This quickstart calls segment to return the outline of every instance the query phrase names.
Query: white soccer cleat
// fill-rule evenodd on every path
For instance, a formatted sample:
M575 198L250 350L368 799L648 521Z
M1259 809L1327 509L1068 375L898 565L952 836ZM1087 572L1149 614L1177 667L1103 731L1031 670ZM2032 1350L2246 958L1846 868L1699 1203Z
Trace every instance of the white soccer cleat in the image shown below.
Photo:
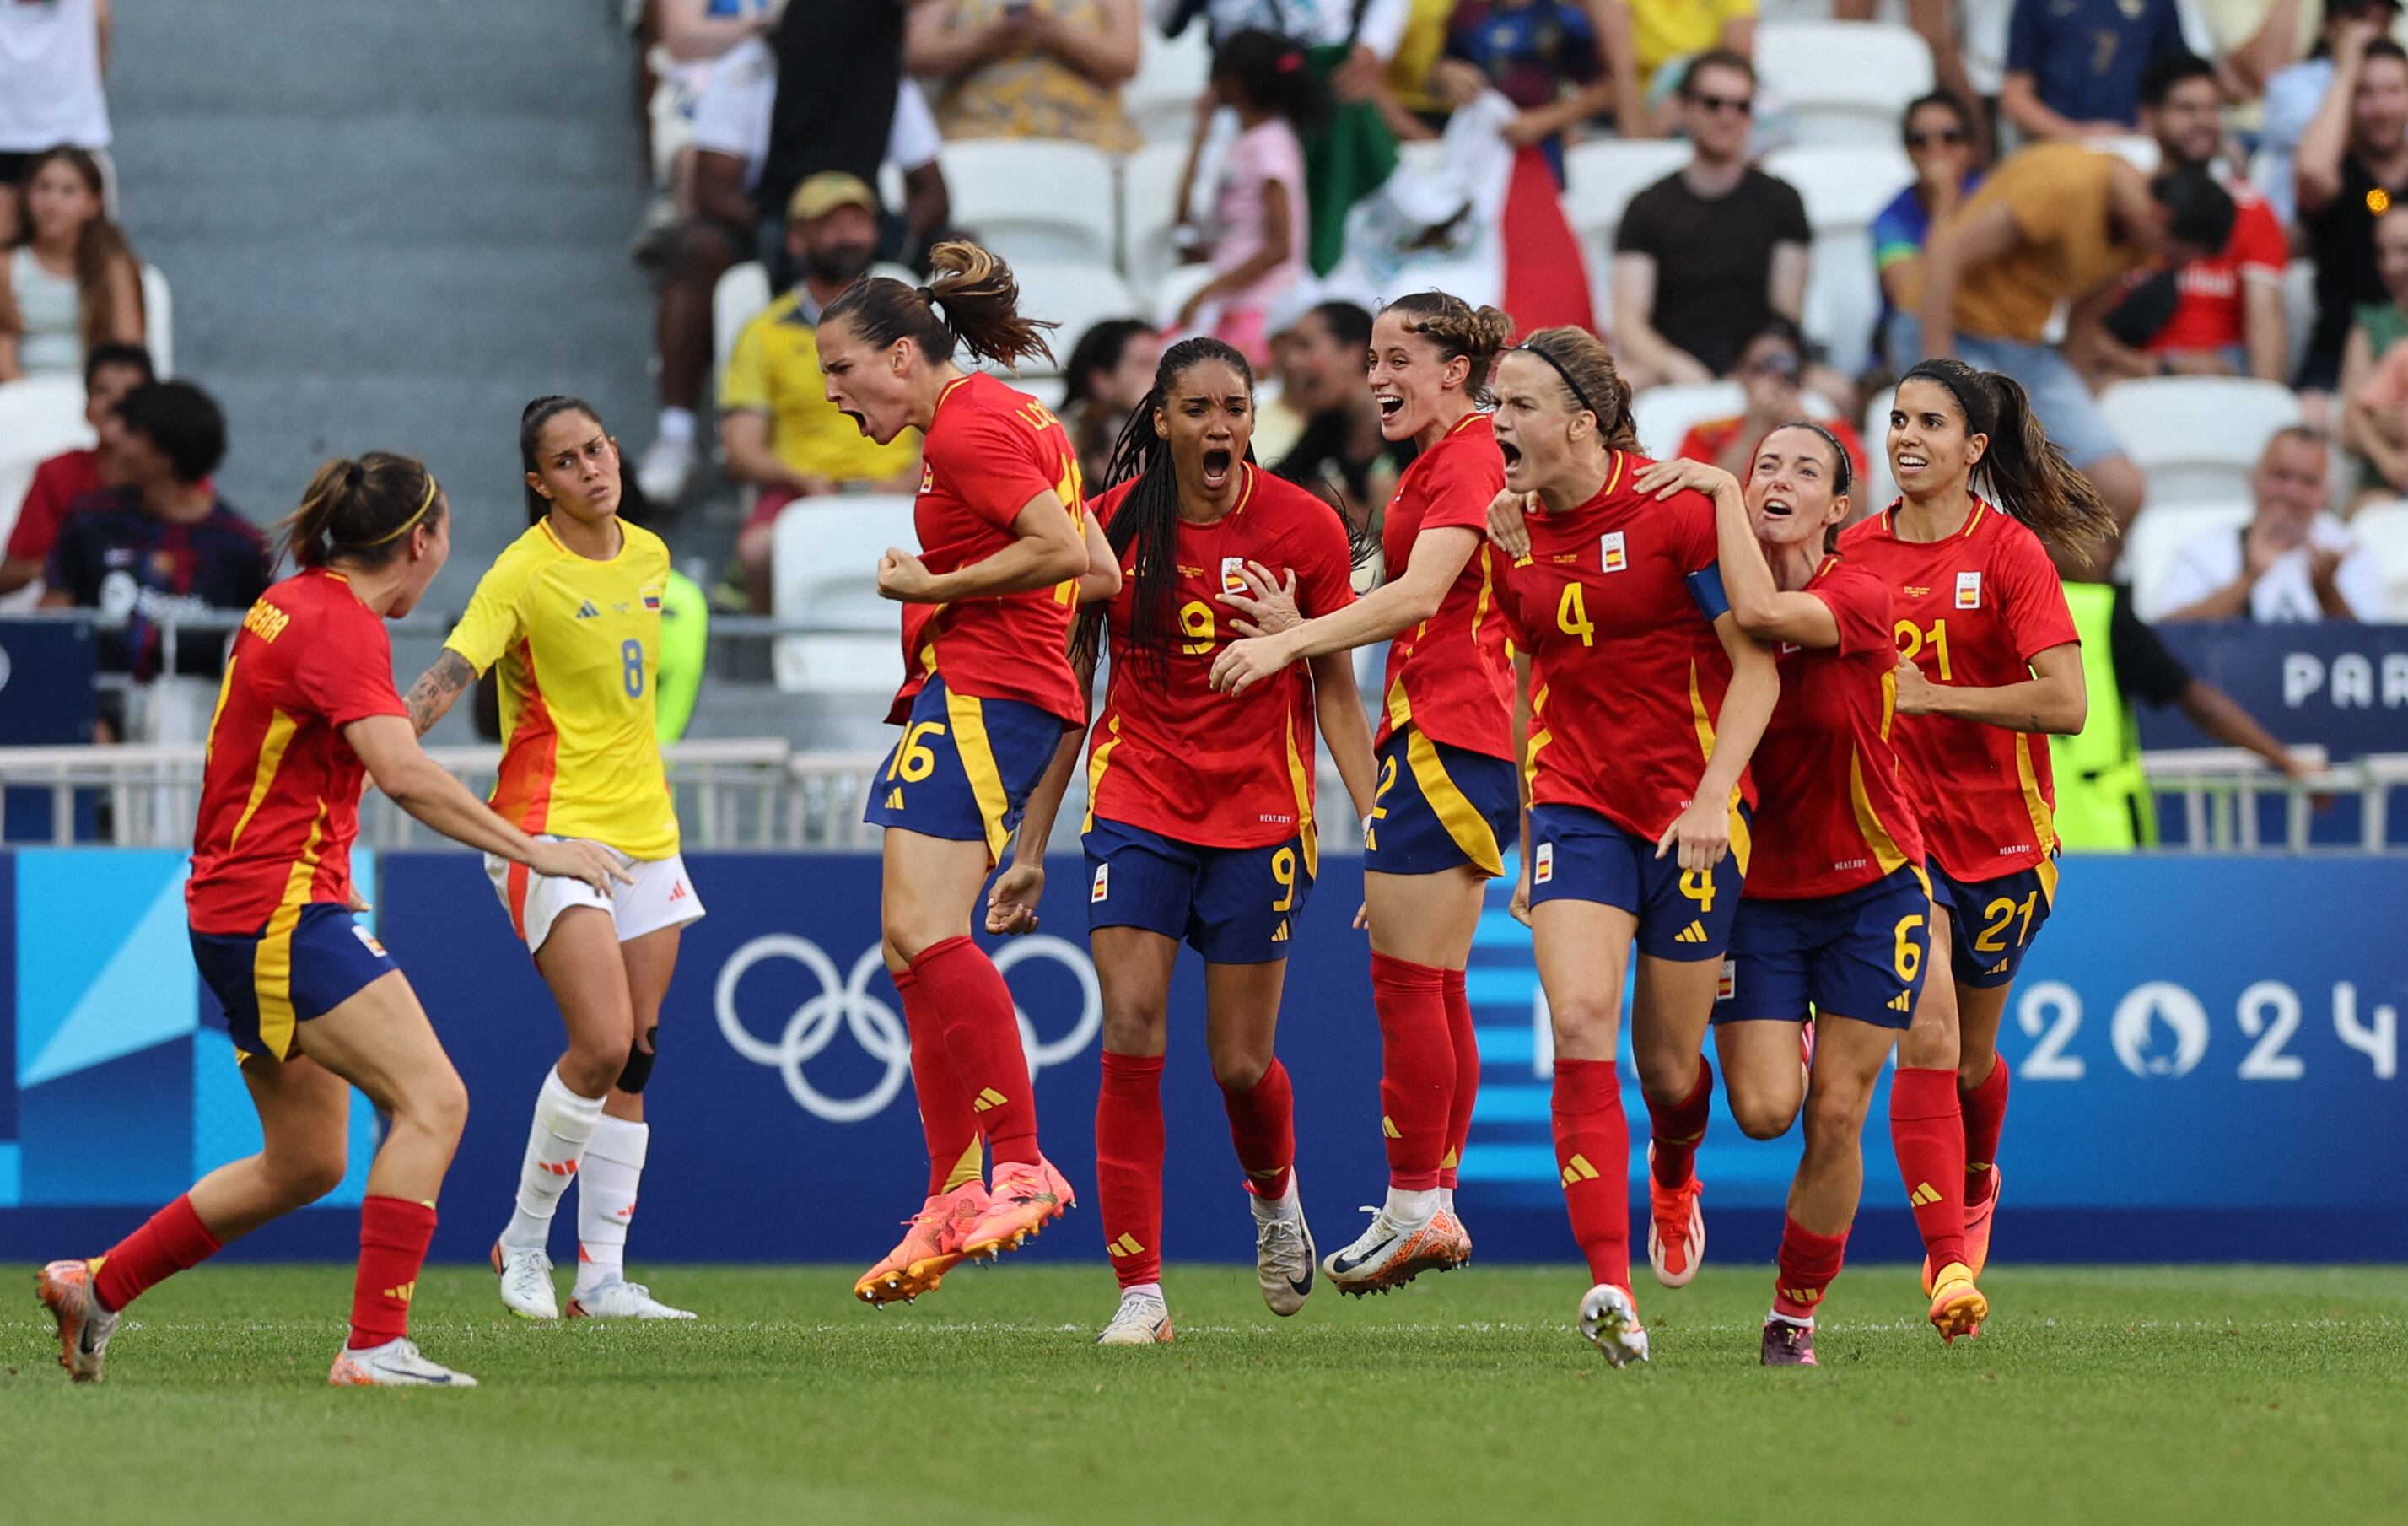
M684 496L697 463L697 448L695 440L663 435L655 439L639 458L636 473L637 482L646 500L665 508L674 504Z
M1647 1332L1640 1323L1632 1295L1627 1289L1609 1284L1598 1284L1586 1294L1580 1304L1579 1325L1582 1334L1599 1349L1612 1367L1619 1368L1650 1360Z
M1249 1197L1256 1216L1258 1283L1267 1304L1275 1315L1287 1317L1299 1310L1312 1288L1316 1269L1316 1248L1302 1212L1296 1174L1291 1169L1287 1191L1266 1216L1264 1200Z
M1440 1207L1418 1223L1391 1218L1385 1207L1364 1209L1373 1216L1359 1239L1322 1261L1322 1270L1340 1293L1359 1297L1373 1292L1386 1292L1405 1285L1426 1270L1450 1271L1461 1264L1469 1248L1454 1216Z
M496 1241L489 1260L498 1278L503 1305L519 1317L537 1320L556 1320L560 1316L552 1275L552 1266L546 1250L512 1247Z
M121 1315L103 1309L93 1290L91 1263L78 1259L50 1262L36 1275L37 1297L54 1317L61 1348L61 1364L78 1384L101 1381L106 1349L118 1326Z
M1114 1315L1095 1343L1099 1346L1132 1346L1173 1343L1174 1336L1166 1301L1156 1292L1125 1291Z
M668 1306L652 1298L647 1287L617 1278L572 1295L566 1310L566 1317L629 1318L653 1320L693 1320L698 1317L695 1313Z
M336 1360L329 1375L329 1385L346 1387L373 1386L467 1388L478 1387L475 1377L444 1367L423 1358L410 1340L399 1338L366 1350L343 1350Z

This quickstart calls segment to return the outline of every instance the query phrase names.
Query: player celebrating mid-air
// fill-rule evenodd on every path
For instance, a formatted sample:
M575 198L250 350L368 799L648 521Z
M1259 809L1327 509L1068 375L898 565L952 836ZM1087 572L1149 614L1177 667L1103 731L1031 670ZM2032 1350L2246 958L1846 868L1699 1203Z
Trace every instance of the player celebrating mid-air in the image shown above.
M1315 717L1362 815L1373 792L1369 734L1350 665L1335 653L1232 698L1213 692L1209 674L1233 626L1214 600L1251 567L1312 616L1350 604L1352 555L1345 525L1328 504L1253 465L1254 375L1240 352L1207 337L1171 346L1114 450L1108 491L1090 505L1123 569L1120 593L1085 615L1073 658L1089 684L1106 628L1111 650L1109 688L1087 749L1088 811L1084 831L1091 943L1103 994L1103 1073L1096 1122L1099 1208L1122 1301L1097 1344L1141 1346L1173 1339L1160 1281L1164 1122L1160 1097L1171 978L1182 940L1205 959L1205 1036L1256 1222L1258 1282L1274 1314L1295 1314L1312 1288L1315 1254L1295 1181L1292 1086L1273 1049L1292 930L1318 871L1318 826L1314 813ZM1047 837L1080 748L1073 731L1032 800L1009 871L992 892L989 927L1004 932L1032 929Z
M1721 590L1713 506L1692 491L1659 501L1635 485L1650 463L1637 453L1626 384L1603 343L1583 329L1558 326L1533 334L1500 363L1495 426L1508 484L1497 502L1499 535L1520 552L1507 576L1505 607L1526 661L1528 801L1516 910L1529 921L1555 1036L1554 1134L1571 1221L1596 1283L1580 1306L1580 1328L1615 1367L1648 1358L1648 1343L1628 1285L1627 1135L1615 1061L1627 963L1634 936L1640 947L1632 1016L1633 1053L1654 1124L1652 1243L1658 1278L1674 1287L1693 1277L1703 1237L1693 1157L1704 1131L1713 1080L1701 1052L1748 861L1746 765L1774 707L1778 686L1771 652L1739 628Z
M921 554L890 548L877 570L881 595L903 603L907 678L896 708L904 733L873 785L866 820L883 828L882 946L911 1034L911 1068L931 1162L928 1197L902 1243L855 1282L855 1295L876 1305L932 1290L953 1264L1012 1250L1073 1204L1070 1186L1039 1150L1035 1102L1012 998L993 960L970 939L972 910L1029 797L1086 707L1066 650L1079 602L1117 591L1117 561L1084 514L1078 458L1064 430L1043 405L983 372L965 372L955 353L1009 363L1047 352L1039 324L1017 314L1018 287L1008 266L980 246L954 240L936 247L932 285L916 289L887 278L865 278L827 305L817 334L827 395L870 439L885 444L913 426L924 431L923 479L914 511ZM981 1180L981 1137L993 1159L992 1187Z
M1230 647L1215 664L1214 682L1235 694L1292 664L1390 637L1378 748L1379 791L1366 835L1365 892L1372 947L1372 990L1382 1040L1382 1126L1389 1165L1388 1196L1359 1238L1324 1262L1334 1287L1355 1295L1399 1287L1426 1269L1450 1270L1469 1260L1472 1243L1455 1209L1454 1189L1478 1089L1479 1056L1464 974L1487 879L1502 873L1502 842L1514 831L1520 799L1512 759L1512 680L1496 588L1502 565L1485 540L1488 505L1504 484L1504 465L1482 403L1512 323L1502 312L1429 291L1402 297L1383 310L1374 325L1368 376L1385 438L1420 446L1383 515L1384 585L1351 607ZM1240 593L1227 600L1250 612L1259 606Z
M2077 631L2043 540L2088 557L2113 540L2114 522L2092 485L2048 439L2017 382L1953 359L1926 359L1906 372L1892 401L1887 448L1901 500L1842 535L1842 554L1886 582L1894 600L1899 749L1917 785L1934 899L1931 947L1950 950L1952 980L1929 980L1900 1047L1892 1094L1892 1141L1927 1249L1925 1291L1935 1294L1958 1272L1969 1285L1986 1265L1999 1179L1995 1165L2010 1083L1995 1044L2015 972L2052 905L2057 877L2049 749L2041 735L2079 733L2087 712ZM1977 470L1986 479L1986 499L1972 488Z
M1789 1196L1771 1311L1764 1327L1760 1359L1767 1365L1813 1365L1814 1312L1840 1269L1862 1186L1861 1129L1880 1071L1908 1021L1925 978L1930 907L1919 826L1891 735L1895 663L1888 588L1877 576L1835 555L1840 525L1850 512L1851 460L1843 446L1817 424L1775 427L1756 445L1746 487L1714 466L1679 461L1648 468L1637 484L1664 497L1689 487L1714 499L1724 589L1742 630L1779 643L1780 701L1750 764L1757 793L1754 854L1730 941L1733 977L1713 1015L1726 1090L1738 1125L1753 1138L1778 1138L1805 1111L1805 1148ZM1987 1309L1969 1278L1943 1287L1930 1316L1946 1337L1975 1327ZM1814 1023L1810 1073L1801 1073L1799 1058L1807 1022Z
M539 1087L513 1213L490 1254L505 1307L525 1318L560 1317L548 1247L557 1202L573 1178L578 1184L578 1266L567 1317L691 1319L624 1278L624 1250L650 1141L641 1095L653 1068L660 1010L674 971L682 926L704 914L680 856L680 830L655 737L653 698L669 553L656 535L620 519L621 453L588 403L557 395L528 403L518 430L529 527L488 569L439 656L408 692L409 716L423 734L478 676L499 662L504 753L492 804L529 834L593 839L609 846L631 883L606 900L574 878L544 876L489 854L487 872L562 1013L569 1046Z
M63 1363L78 1382L96 1381L122 1311L146 1288L203 1260L230 1242L328 1193L345 1175L351 1086L362 1089L389 1121L367 1177L349 1340L329 1373L336 1386L474 1386L474 1379L423 1359L408 1337L410 1298L436 1224L435 1202L466 1119L466 1094L406 978L380 944L354 921L350 862L365 771L401 808L445 835L548 874L572 877L601 897L624 874L593 843L532 841L423 754L394 685L384 620L408 614L448 555L448 505L430 472L411 457L374 453L322 465L283 531L301 571L269 588L247 614L232 646L208 743L187 899L192 945L203 979L222 1005L263 1130L262 1152L216 1169L104 1256L47 1265L36 1285L59 1329Z

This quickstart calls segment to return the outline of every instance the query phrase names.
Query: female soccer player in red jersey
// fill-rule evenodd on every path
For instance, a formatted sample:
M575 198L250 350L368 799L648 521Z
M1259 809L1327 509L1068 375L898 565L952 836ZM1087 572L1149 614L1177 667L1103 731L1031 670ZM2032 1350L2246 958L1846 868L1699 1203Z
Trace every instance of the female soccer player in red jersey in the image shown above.
M407 696L412 720L423 734L481 673L498 667L505 749L492 804L527 833L598 841L613 851L633 883L606 900L573 879L547 878L489 854L487 875L562 1014L568 1047L539 1086L512 1213L490 1251L504 1307L527 1319L560 1317L548 1246L558 1202L572 1180L578 1184L578 1261L568 1317L693 1318L624 1277L625 1246L650 1144L642 1093L654 1067L659 1014L674 972L683 925L704 914L680 855L681 835L656 739L654 689L669 555L660 538L620 518L621 466L618 447L587 402L553 395L528 403L519 427L527 528L489 568L441 653Z
M1487 505L1504 484L1504 465L1481 403L1512 323L1504 313L1433 291L1398 298L1375 322L1368 377L1387 439L1416 440L1421 453L1403 475L1383 516L1384 585L1359 602L1279 633L1232 644L1215 665L1214 683L1236 694L1294 663L1391 637L1378 739L1380 791L1366 829L1366 898L1372 945L1372 991L1383 1041L1382 1121L1390 1171L1387 1198L1360 1237L1323 1263L1334 1287L1356 1295L1400 1286L1426 1269L1450 1270L1469 1260L1472 1244L1454 1208L1453 1192L1477 1093L1480 1062L1464 974L1487 879L1503 873L1501 845L1515 830L1520 799L1512 761L1512 674L1498 602L1502 562L1485 543ZM1231 596L1240 609L1260 608L1245 595Z
M1756 447L1747 487L1713 465L1677 461L1648 468L1638 483L1663 497L1691 487L1714 499L1723 584L1741 628L1779 644L1780 701L1750 764L1758 793L1755 851L1730 941L1733 972L1713 1019L1733 1117L1751 1138L1780 1137L1805 1110L1805 1150L1793 1184L1760 1358L1766 1365L1813 1365L1813 1315L1840 1268L1862 1187L1861 1127L1882 1068L1912 1012L1925 978L1930 909L1920 828L1891 734L1895 663L1888 587L1878 576L1836 555L1839 527L1850 512L1851 456L1822 426L1800 422L1771 430ZM1969 1277L1949 1279L1930 1315L1946 1338L1977 1327L1987 1307ZM1798 1064L1807 1021L1814 1022L1810 1076Z
M1927 1248L1926 1291L1943 1284L1953 1265L1977 1278L1986 1262L1999 1179L1995 1165L2007 1099L2008 1073L1995 1043L2016 969L2051 908L2057 877L2048 735L2079 732L2087 710L2076 630L2044 540L2087 556L2114 538L2114 520L2091 485L2048 440L2017 383L1951 359L1928 359L1908 370L1894 396L1887 445L1901 500L1842 535L1842 554L1883 578L1894 596L1899 749L1917 785L1935 904L1931 946L1950 950L1953 980L1928 982L1900 1049L1892 1095L1893 1142ZM1986 478L1987 497L1974 493L1975 473Z
M64 1364L78 1382L96 1381L122 1313L139 1293L250 1231L325 1195L344 1178L351 1087L358 1087L390 1120L367 1178L350 1334L329 1375L336 1386L474 1386L474 1379L424 1360L408 1338L409 1301L437 1221L434 1204L466 1116L466 1094L404 974L351 914L362 905L348 872L364 773L407 812L449 837L546 872L577 878L602 894L627 876L594 843L532 841L423 755L394 687L383 620L408 613L449 554L447 503L429 471L410 457L377 453L322 466L283 531L301 571L271 587L248 612L234 642L211 728L186 897L194 960L223 1010L265 1135L262 1152L217 1169L102 1257L51 1262L38 1276L39 1296L56 1319Z
M1352 602L1350 539L1337 512L1312 494L1258 469L1248 458L1254 418L1252 371L1237 349L1209 337L1172 345L1114 451L1109 490L1090 505L1122 568L1121 592L1086 614L1073 657L1088 683L1106 631L1112 655L1108 690L1087 747L1088 813L1084 829L1090 938L1104 1002L1103 1073L1096 1119L1098 1203L1121 1301L1098 1345L1147 1345L1173 1338L1160 1281L1164 1125L1160 1097L1171 978L1182 940L1205 959L1205 1036L1256 1222L1258 1284L1274 1314L1295 1314L1312 1287L1315 1255L1295 1180L1292 1088L1273 1048L1291 935L1317 873L1319 829L1314 809L1315 719L1355 801L1355 820L1370 806L1374 780L1369 729L1348 659L1335 652L1233 698L1213 692L1209 674L1233 626L1214 599L1253 566L1291 590L1302 613L1316 616ZM990 927L1008 932L1032 929L1047 837L1080 749L1074 730L1030 801L1010 868L992 891Z
M1508 479L1498 509L1526 511L1526 549L1508 571L1504 604L1526 665L1527 804L1517 911L1527 916L1555 1030L1555 1141L1572 1222L1596 1285L1581 1303L1580 1328L1616 1367L1648 1356L1627 1272L1627 1140L1615 1062L1627 962L1634 935L1639 944L1632 1048L1652 1118L1653 1248L1658 1278L1675 1287L1693 1276L1703 1236L1693 1156L1705 1129L1713 1076L1701 1052L1749 856L1747 762L1774 707L1778 685L1771 652L1739 628L1721 590L1713 505L1689 491L1659 502L1634 485L1650 463L1637 454L1627 388L1602 342L1584 330L1562 326L1535 333L1500 362L1495 427Z
M956 351L1009 363L1046 351L1039 325L1016 313L1018 288L1007 266L978 245L949 241L934 250L934 282L918 290L883 277L860 281L826 307L817 335L828 397L881 444L915 426L924 431L924 471L915 514L921 555L890 548L877 570L881 594L908 605L904 734L874 784L866 819L883 828L882 943L911 1035L913 1077L930 1155L930 1192L903 1242L856 1282L856 1295L874 1304L931 1290L953 1264L1012 1250L1073 1203L1068 1182L1040 1155L1030 1080L1011 996L996 966L970 938L972 910L1031 793L1086 710L1066 650L1080 600L1117 590L1117 562L1084 517L1076 450L1045 407L992 377L955 365ZM980 1137L994 1160L992 1188L981 1181Z

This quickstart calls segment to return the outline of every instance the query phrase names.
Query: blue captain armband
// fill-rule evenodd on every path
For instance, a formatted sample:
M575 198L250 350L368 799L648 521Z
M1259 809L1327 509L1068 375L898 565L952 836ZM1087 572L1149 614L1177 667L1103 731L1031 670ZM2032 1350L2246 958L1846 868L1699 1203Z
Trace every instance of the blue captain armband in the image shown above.
M1717 561L1699 570L1687 574L1684 580L1691 598L1710 625L1731 610L1719 572L1719 565Z

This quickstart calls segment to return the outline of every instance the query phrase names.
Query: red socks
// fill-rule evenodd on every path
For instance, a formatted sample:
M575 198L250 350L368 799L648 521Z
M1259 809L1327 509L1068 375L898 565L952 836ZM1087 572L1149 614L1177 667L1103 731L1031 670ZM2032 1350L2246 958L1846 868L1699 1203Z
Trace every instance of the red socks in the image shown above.
M179 1197L93 1263L94 1290L105 1307L121 1312L145 1290L177 1273L197 1264L221 1249L221 1242L204 1226L187 1195Z
M1107 1050L1102 1054L1102 1072L1096 1122L1097 1194L1109 1257L1122 1288L1159 1282L1165 1127L1159 1090L1164 1057L1130 1057Z
M1248 1190L1257 1197L1271 1202L1286 1196L1295 1151L1292 1085L1283 1064L1275 1057L1262 1076L1251 1088L1238 1089L1224 1086L1222 1090L1236 1153L1248 1179Z
M1792 1217L1787 1217L1778 1257L1773 1313L1791 1319L1810 1323L1825 1291L1842 1269L1847 1238L1846 1230L1836 1235L1819 1235L1803 1228Z
M1700 1054L1697 1076L1689 1094L1678 1103L1665 1105L1651 1096L1644 1096L1652 1125L1654 1181L1667 1188L1680 1188L1693 1175L1695 1153L1707 1130L1711 1113L1713 1075L1710 1063Z
M1934 1274L1951 1262L1965 1263L1964 1230L1965 1127L1960 1112L1955 1070L1900 1068L1894 1074L1891 1092L1891 1129L1894 1152Z
M1393 1188L1427 1191L1440 1185L1440 1162L1448 1152L1450 1115L1456 1077L1454 1046L1449 1033L1445 971L1389 957L1375 951L1371 955L1371 981L1382 1042L1382 1126Z
M1447 1123L1447 1149L1440 1167L1439 1187L1451 1190L1456 1187L1461 1158L1467 1144L1479 1087L1481 1058L1463 970L1443 971L1448 1031L1454 1058L1455 1083Z
M1012 1001L1005 982L988 956L965 934L932 945L910 963L918 999L939 1019L945 1049L995 1164L1034 1164L1039 1159L1036 1113L1027 1066Z
M1558 1058L1555 1063L1552 1118L1555 1151L1574 1235L1585 1258L1594 1282L1629 1288L1629 1243L1628 1135L1615 1061Z
M437 1222L436 1209L424 1203L383 1196L368 1196L362 1204L361 1248L356 1276L349 1349L364 1351L407 1335L409 1306Z
M910 967L890 972L902 1001L910 1043L911 1074L929 1159L928 1197L936 1197L979 1175L982 1163L977 1119L944 1045L942 1024Z
M1991 1071L1986 1078L1972 1088L1959 1088L1965 1146L1965 1200L1969 1207L1986 1200L1994 1187L1992 1169L2001 1139L2010 1087L2010 1072L2002 1058L1994 1055Z

